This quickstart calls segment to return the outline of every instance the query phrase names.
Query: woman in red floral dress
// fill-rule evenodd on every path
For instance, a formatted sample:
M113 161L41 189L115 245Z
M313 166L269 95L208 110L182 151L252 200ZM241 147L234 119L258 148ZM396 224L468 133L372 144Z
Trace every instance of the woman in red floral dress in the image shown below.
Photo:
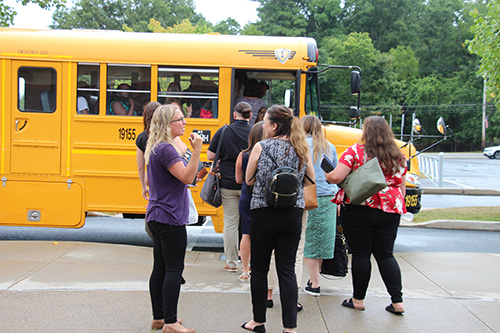
M361 144L355 144L347 149L340 159L337 167L325 176L328 182L337 184L341 183L350 172L356 169L372 158L377 157L386 179L387 187L358 205L352 205L343 188L338 192L332 201L341 205L340 215L345 234L352 256L352 269L353 297L343 301L341 305L358 310L365 310L364 301L371 274L371 265L370 258L372 253L377 262L380 273L391 299L391 304L386 307L387 311L399 315L404 312L402 294L401 272L398 264L393 255L393 249L400 221L401 214L406 213L404 197L405 193L406 160L404 156L396 145L394 136L387 122L382 117L374 116L365 119L361 140Z

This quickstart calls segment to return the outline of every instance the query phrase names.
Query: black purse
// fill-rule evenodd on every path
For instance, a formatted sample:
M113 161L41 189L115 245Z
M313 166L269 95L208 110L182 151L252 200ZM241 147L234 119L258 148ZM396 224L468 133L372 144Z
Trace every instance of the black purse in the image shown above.
M342 226L338 225L335 238L334 257L331 259L324 259L322 264L320 273L324 278L329 279L338 278L342 278L346 276L348 272L348 258L345 235L344 237L343 232Z

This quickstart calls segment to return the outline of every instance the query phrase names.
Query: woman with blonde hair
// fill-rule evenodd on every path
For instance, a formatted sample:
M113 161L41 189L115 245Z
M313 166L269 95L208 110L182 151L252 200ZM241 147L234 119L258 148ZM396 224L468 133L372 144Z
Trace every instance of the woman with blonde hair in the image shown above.
M320 296L320 288L319 281L321 266L324 259L333 259L335 242L337 206L331 200L338 190L338 186L327 182L321 166L322 157L324 153L333 163L334 168L338 161L336 149L334 145L326 140L320 120L316 116L308 115L301 119L306 135L306 139L308 143L314 167L316 178L316 191L318 203L318 207L308 212L308 219L305 234L304 261L308 270L310 278L304 290L307 294L314 296Z
M369 160L376 157L385 176L387 187L358 205L352 205L342 188L333 199L335 203L342 205L340 212L344 231L352 256L352 272L353 296L343 301L341 305L357 310L365 310L364 301L371 274L371 253L375 258L381 275L387 290L391 297L391 304L386 307L386 311L399 315L404 312L402 293L401 272L398 264L393 255L393 249L400 221L401 214L406 213L405 196L406 159L397 146L393 132L384 118L377 116L365 118L360 144L355 144L347 149L340 158L338 166L325 176L328 182L338 184L343 181L350 172L357 169Z
M295 117L289 108L279 105L273 105L267 111L264 117L263 126L266 140L258 142L254 147L250 155L245 177L247 185L254 185L250 207L251 211L250 229L252 278L250 279L253 311L253 319L240 325L244 329L256 332L265 332L266 311L268 286L268 274L271 255L274 249L280 292L284 332L294 332L297 325L297 308L298 294L296 276L294 270L296 255L302 227L302 217L305 204L303 193L304 179L305 174L313 181L314 171L305 137L305 132L299 119ZM264 190L268 179L275 168L287 166L296 170L299 181L299 185L297 189L297 199L293 207L273 207L268 205Z
M184 265L184 261L187 242L186 226L189 214L189 202L187 190L187 185L192 183L196 177L202 144L202 138L197 134L191 132L189 138L193 153L188 163L182 157L182 152L174 143L174 138L184 135L186 122L180 109L172 105L162 105L154 113L151 124L145 154L149 184L149 200L146 216L146 221L153 235L153 252L154 260L153 269L150 280L150 294L153 312L152 329L163 328L162 333L182 332L187 333L194 332L194 329L188 329L183 327L177 317L177 308Z

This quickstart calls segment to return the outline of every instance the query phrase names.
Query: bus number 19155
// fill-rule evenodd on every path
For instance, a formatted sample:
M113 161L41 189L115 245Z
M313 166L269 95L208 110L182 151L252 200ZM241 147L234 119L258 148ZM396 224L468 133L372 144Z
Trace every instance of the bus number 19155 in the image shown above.
M136 138L136 136L135 129L129 128L121 128L118 130L119 134L119 139L122 140L135 140Z

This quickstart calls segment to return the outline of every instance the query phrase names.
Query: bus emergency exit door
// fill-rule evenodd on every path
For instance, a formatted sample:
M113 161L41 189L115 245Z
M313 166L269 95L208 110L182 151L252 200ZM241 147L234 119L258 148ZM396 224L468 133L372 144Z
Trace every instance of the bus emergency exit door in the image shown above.
M11 173L16 174L36 174L59 175L61 170L61 76L61 64L55 63L50 64L31 61L12 61L12 114L10 127L12 131L11 140Z

